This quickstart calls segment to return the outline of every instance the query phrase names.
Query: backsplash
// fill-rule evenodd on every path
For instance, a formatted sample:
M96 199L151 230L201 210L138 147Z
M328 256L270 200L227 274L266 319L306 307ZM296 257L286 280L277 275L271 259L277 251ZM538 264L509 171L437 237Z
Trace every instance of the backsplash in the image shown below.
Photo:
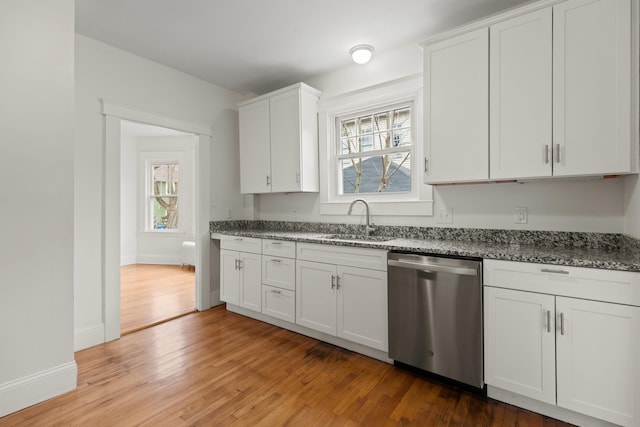
M588 248L604 250L623 250L635 255L640 255L640 240L622 234L577 232L489 229L467 228L449 228L405 226L377 226L374 232L375 235L397 238L429 240L445 240L523 245L534 245L543 247ZM209 231L214 232L229 230L253 230L339 234L337 233L355 234L364 233L364 225L307 222L261 221L242 220L238 221L211 221Z

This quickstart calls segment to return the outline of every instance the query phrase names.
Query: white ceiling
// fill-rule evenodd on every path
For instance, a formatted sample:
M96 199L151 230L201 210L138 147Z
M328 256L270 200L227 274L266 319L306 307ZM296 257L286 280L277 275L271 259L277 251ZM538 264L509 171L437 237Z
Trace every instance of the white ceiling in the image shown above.
M349 49L356 44L371 44L378 53L421 41L431 35L530 1L526 0L238 0L76 0L76 29L79 33L243 94L260 94L346 66L350 64Z

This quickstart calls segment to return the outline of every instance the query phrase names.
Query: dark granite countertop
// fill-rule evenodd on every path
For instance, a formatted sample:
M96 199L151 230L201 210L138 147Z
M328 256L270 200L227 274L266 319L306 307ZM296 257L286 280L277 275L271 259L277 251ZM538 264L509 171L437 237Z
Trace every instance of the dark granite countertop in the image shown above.
M550 264L636 272L640 272L640 254L637 247L638 241L622 235L589 233L537 232L524 232L507 230L480 230L468 229L464 235L459 235L460 229L451 232L454 239L430 238L431 230L419 229L420 233L416 233L414 228L409 233L405 228L399 232L392 227L381 228L371 240L362 240L361 234L356 233L351 228L323 228L309 231L295 230L286 227L282 230L274 229L274 223L262 228L233 227L227 222L227 227L216 225L211 227L212 236L216 233L230 235L346 246L373 248L391 251L398 251L432 255L439 255ZM481 234L484 241L474 240ZM345 234L344 238L334 236L337 234ZM261 225L249 222L252 225Z

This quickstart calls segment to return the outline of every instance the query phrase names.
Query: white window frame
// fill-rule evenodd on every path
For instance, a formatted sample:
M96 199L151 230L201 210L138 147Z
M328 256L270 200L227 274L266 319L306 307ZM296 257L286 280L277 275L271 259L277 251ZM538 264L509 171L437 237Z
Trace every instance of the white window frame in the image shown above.
M417 200L417 188L415 176L415 148L417 143L416 139L415 122L415 111L414 98L397 103L384 105L366 110L358 110L345 114L335 116L334 145L333 152L334 172L335 178L332 194L336 200L347 200L350 202L357 198L366 198L370 200L382 200L386 201L401 200ZM352 117L356 118L368 115L396 109L405 106L409 106L411 111L411 136L412 144L408 150L405 145L403 148L395 147L389 149L364 151L360 152L358 156L341 154L340 152L341 143L340 139L339 123L348 117ZM343 184L340 179L341 174L340 167L340 162L346 158L357 157L363 158L398 153L410 152L411 187L411 191L364 193L351 193L345 194L341 192ZM373 130L371 133L371 145L373 145Z
M173 163L179 165L180 175L180 183L184 178L184 156L182 152L140 152L140 171L141 175L139 182L141 183L139 200L142 205L139 210L142 214L141 223L141 229L145 232L152 233L165 234L184 233L185 209L183 201L184 197L179 189L178 196L178 228L172 229L157 229L153 228L153 214L150 201L153 197L150 193L151 189L152 171L152 166L156 164L166 164Z
M357 198L364 198L372 207L372 214L379 216L433 216L433 191L431 186L422 182L423 175L418 169L421 164L418 160L423 158L422 128L424 121L422 103L422 75L415 75L326 99L321 99L319 109L320 165L320 215L346 215L349 204ZM351 194L339 194L339 178L337 157L339 136L336 123L338 118L383 109L404 103L412 103L412 124L413 144L411 156L412 183L410 192L402 192Z

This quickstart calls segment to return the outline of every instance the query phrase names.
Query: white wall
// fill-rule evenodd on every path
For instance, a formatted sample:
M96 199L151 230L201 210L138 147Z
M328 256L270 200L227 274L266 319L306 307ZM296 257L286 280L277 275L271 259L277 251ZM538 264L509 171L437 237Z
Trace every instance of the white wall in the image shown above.
M0 3L0 154L3 164L0 171L2 210L0 225L0 253L2 276L0 283L0 417L9 413L75 388L77 380L77 372L73 352L73 186L74 0L7 0Z
M425 215L407 216L376 216L376 211L372 209L373 220L378 224L397 225L442 226L577 231L622 232L626 229L630 233L639 234L640 227L632 214L640 212L638 190L629 205L625 220L625 178L607 180L543 181L521 184L489 184L434 187L434 212L443 208L453 208L453 225L437 224L435 217ZM323 92L321 101L372 86L422 73L422 51L418 45L410 45L396 50L376 55L368 65L360 66L354 65L308 80L307 83ZM310 221L362 223L362 218L357 216L335 215L320 215L318 194L277 194L256 196L256 218L266 220ZM529 221L526 225L514 224L514 207L528 207ZM633 178L626 178L628 194L633 183ZM294 207L297 211L297 217L293 219L291 211Z
M104 158L104 118L101 114L101 98L193 123L212 123L211 165L222 164L223 168L212 172L212 199L217 203L211 210L211 219L225 219L222 213L229 209L235 212L244 212L243 198L239 196L239 175L233 165L238 163L236 103L241 100L241 96L198 79L80 35L76 35L76 94L75 207L75 270L75 346L78 350L104 341L102 280L104 273L102 266L103 248L102 230ZM218 153L222 153L222 162L218 158Z
M625 202L624 206L625 210L625 219L624 232L629 235L640 239L640 176L634 175L625 178Z

